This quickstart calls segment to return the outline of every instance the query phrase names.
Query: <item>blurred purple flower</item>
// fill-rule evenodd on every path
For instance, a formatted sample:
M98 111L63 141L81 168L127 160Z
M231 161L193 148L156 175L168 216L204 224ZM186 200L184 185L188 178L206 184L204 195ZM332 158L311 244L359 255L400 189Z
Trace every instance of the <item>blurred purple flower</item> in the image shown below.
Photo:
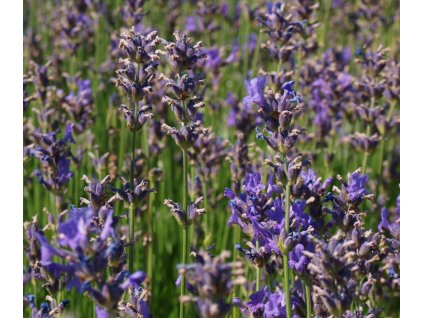
M260 76L248 81L247 79L244 83L248 94L243 100L249 107L252 107L252 103L256 104L260 107L264 107L266 102L263 91L265 86L266 86L267 80L265 76Z

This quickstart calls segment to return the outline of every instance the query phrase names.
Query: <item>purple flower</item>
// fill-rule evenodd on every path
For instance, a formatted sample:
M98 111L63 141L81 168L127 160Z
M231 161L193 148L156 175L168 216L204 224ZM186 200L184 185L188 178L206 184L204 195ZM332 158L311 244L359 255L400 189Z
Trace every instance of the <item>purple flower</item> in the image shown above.
M381 221L378 226L378 230L381 231L385 230L389 232L393 237L398 238L400 234L400 230L399 215L397 215L395 220L391 223L389 221L389 213L388 209L384 208L382 208L381 213Z
M61 158L58 162L57 167L58 172L57 177L57 182L60 184L65 184L70 180L73 175L73 174L70 170L70 160L69 160L65 158Z
M234 42L233 47L231 51L225 60L225 63L228 64L237 62L239 59L239 44L236 42Z
M71 143L75 144L75 141L73 137L72 132L74 125L75 124L67 124L65 130L65 134L61 142L64 143L66 143L68 141Z
M291 204L291 217L295 219L297 223L297 225L300 229L305 230L310 226L316 227L316 225L314 221L309 215L304 212L306 208L306 203L302 200L297 200Z
M205 48L205 52L207 56L206 64L206 68L207 67L213 70L217 70L221 65L222 64L222 60L220 55L219 50L217 47L212 47L214 48L206 49Z
M110 315L108 311L100 306L96 306L96 317L99 318L110 318Z
M262 290L260 290L249 296L250 301L246 304L250 312L254 314L261 312L263 310L266 298L269 293L269 289L267 286Z
M265 305L264 308L264 318L277 318L282 317L286 314L285 303L285 296L279 289L277 292L269 294L268 296L268 300Z
M239 262L226 263L226 259L231 255L226 251L215 257L211 257L207 251L200 251L196 253L196 263L180 266L180 274L186 276L187 282L187 288L194 296L186 296L181 300L184 302L194 302L201 318L225 317L232 305L226 302L229 296L233 287L245 283L245 279L243 276L243 264Z
M67 124L64 136L60 139L57 138L58 131L49 132L44 134L37 131L34 134L35 143L29 149L29 153L40 160L41 164L41 169L37 169L33 172L37 177L40 183L48 190L60 197L63 193L65 185L66 185L74 174L70 170L70 160L72 156L70 149L69 143L75 143L72 133L73 124Z
M91 208L82 208L78 209L73 209L69 211L69 215L68 220L59 224L58 229L58 238L59 244L63 246L67 246L75 250L78 248L84 248L88 243L89 238L88 237L91 218L93 215Z
M39 232L35 232L34 235L35 237L38 241L40 245L41 260L41 264L44 265L49 265L51 262L53 255L59 255L61 256L60 252L50 244L44 235Z
M77 78L73 79L69 79L70 83L67 84L72 87L76 85L78 89L76 93L73 91L64 98L63 106L71 117L74 124L75 129L78 134L82 133L87 127L93 123L92 114L94 110L94 101L92 89L90 80L85 80Z
M200 41L195 44L192 43L192 39L187 36L179 31L174 31L175 42L168 42L165 47L166 51L166 58L170 66L179 73L193 68L199 60L205 59L207 55L206 55L203 49L203 45Z
M235 194L231 189L227 188L225 188L224 191L224 196L230 199L235 199Z
M196 20L194 16L188 16L186 19L185 26L185 30L188 32L195 32L197 29L196 24Z
M361 201L365 198L364 197L367 192L366 188L369 177L367 174L363 174L358 171L356 171L351 174L349 174L348 178L348 182L346 186L343 190L344 190L346 195L348 199L348 201L353 202Z
M282 85L282 89L288 92L291 96L295 96L296 94L295 89L294 91L293 87L295 83L295 81L291 80L293 81L286 82Z
M137 287L139 287L144 281L146 277L146 275L145 273L141 271L137 271L129 276L126 281L122 284L119 286L123 289L127 289L130 286L134 288Z
M65 308L69 306L70 300L64 300L57 304L56 300L52 297L48 295L46 298L50 303L44 302L40 303L40 308L38 311L35 301L35 295L25 295L24 298L24 307L29 306L31 309L31 318L52 318L56 317L64 312Z
M258 173L253 173L251 174L247 174L247 175L244 182L244 190L249 193L257 195L263 190L265 189L265 187L261 182L261 175Z
M322 184L321 179L322 178L319 178L313 169L309 168L305 169L301 169L300 176L303 180L305 185L312 191L318 194L323 194L324 192L329 186L333 181L333 178L330 177L326 179Z
M250 108L254 102L256 104L260 107L264 107L266 103L266 100L263 93L264 87L266 86L267 80L265 76L260 76L248 81L247 79L244 83L248 94L248 96L244 97L243 102L245 102Z
M304 247L302 244L297 244L293 250L289 253L289 267L294 269L300 274L304 273L306 267L309 262L307 257L303 255Z
M252 317L275 318L282 318L286 317L285 296L283 292L278 288L272 293L267 285L265 288L256 292L249 297L250 301L243 305L238 299L236 302L238 306L239 306L244 317ZM293 308L298 307L298 302L296 298L297 297L294 293L292 299L291 298ZM292 318L299 318L299 315L293 314Z
M136 287L138 288L133 288L129 289L129 303L123 303L123 302L118 305L118 311L123 312L126 316L135 318L136 317L142 317L149 318L151 317L150 312L148 305L148 292L144 289L140 287Z

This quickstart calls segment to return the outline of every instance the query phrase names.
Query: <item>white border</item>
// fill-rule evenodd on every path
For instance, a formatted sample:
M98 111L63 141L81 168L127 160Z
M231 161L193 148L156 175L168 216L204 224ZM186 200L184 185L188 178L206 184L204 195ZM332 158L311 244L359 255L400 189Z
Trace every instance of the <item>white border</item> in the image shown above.
M422 67L423 51L423 43L421 39L423 15L422 15L423 5L421 1L401 1L401 30L400 34L401 46L401 131L401 201L402 218L401 229L402 234L401 243L401 279L402 283L401 290L401 317L423 317L421 306L423 302L423 273L422 269L423 265L423 205L420 201L423 197L423 175L422 171L423 147L422 137L423 121L423 71Z
M23 5L21 1L16 1L3 1L0 10L0 38L1 44L0 55L0 93L1 112L0 119L0 134L1 140L0 147L0 196L1 200L0 211L0 256L0 282L1 290L0 299L1 317L22 317L23 273L23 204L22 175L23 171L22 152L22 109L23 41L23 25L22 15Z
M22 199L22 69L22 1L5 1L0 10L1 54L0 63L1 113L0 119L1 153L0 171L1 217L0 237L1 249L0 273L1 291L0 300L1 316L17 317L22 315ZM402 93L401 128L401 208L403 212L402 225L402 259L401 317L417 317L422 314L419 308L423 300L423 251L422 247L423 243L423 206L420 200L423 196L422 160L423 144L422 140L423 120L423 72L422 65L423 53L421 35L423 30L422 23L423 2L419 1L401 1L401 89Z

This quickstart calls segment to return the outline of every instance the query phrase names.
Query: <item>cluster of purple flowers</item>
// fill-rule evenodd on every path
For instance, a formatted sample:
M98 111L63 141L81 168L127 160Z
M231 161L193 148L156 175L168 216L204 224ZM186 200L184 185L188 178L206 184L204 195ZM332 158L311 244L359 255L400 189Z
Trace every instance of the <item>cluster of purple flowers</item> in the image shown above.
M181 302L194 302L201 317L205 317L209 318L216 317L225 317L232 305L226 301L235 285L244 285L246 281L243 276L244 272L242 262L227 263L226 260L229 256L229 252L225 251L218 256L214 257L210 255L208 251L200 251L195 254L196 263L180 266L179 270L180 274L187 277L187 288L194 296L185 296L181 297Z
M86 293L97 305L97 312L100 317L109 317L112 312L117 310L127 312L131 312L121 300L126 290L130 290L130 302L140 303L138 309L145 317L149 316L146 294L139 294L146 275L143 271L138 271L131 274L125 269L126 259L125 249L127 245L124 238L119 236L116 230L119 218L114 216L114 210L103 205L98 211L89 208L74 208L69 210L65 219L63 214L58 217L57 224L43 230L38 228L36 219L25 224L28 244L27 256L30 261L30 272L32 277L42 282L52 302L52 307L47 304L43 305L41 310L54 310L49 315L54 316L62 311L67 302L61 298L64 290L75 289L80 293ZM29 304L35 310L33 296L27 296ZM47 229L51 237L56 238L49 241L46 235ZM55 305L59 300L59 305Z

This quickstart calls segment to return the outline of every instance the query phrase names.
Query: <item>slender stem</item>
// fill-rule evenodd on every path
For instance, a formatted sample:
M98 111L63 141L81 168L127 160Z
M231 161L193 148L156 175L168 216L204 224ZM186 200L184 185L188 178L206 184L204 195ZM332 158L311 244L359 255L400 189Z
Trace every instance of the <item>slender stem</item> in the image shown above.
M288 261L288 257L287 255L283 255L283 259L284 279L284 288L285 292L286 312L286 316L287 318L291 318L291 299L289 287L289 274Z
M310 286L308 282L305 282L305 294L306 300L307 316L305 317L310 318L312 317L311 299Z
M235 226L234 230L233 241L233 260L235 263L236 259L236 250L235 245L239 243L241 239L241 235L239 226ZM235 306L233 306L232 314L233 318L238 318L239 316L239 309ZM238 285L236 285L233 293L233 297L232 298L236 297L239 293L239 289Z
M284 253L283 258L284 282L284 286L286 302L286 317L291 318L291 299L289 285L289 276L288 257L287 253ZM291 195L289 179L285 189L285 229L287 233L289 233L290 223L290 195ZM285 175L288 176L288 157L285 157L284 163Z
M362 166L363 172L364 173L366 172L368 160L369 154L368 150L367 152L366 150L364 154ZM373 96L371 96L370 104L369 109L371 109L374 107L375 101L375 97ZM369 124L367 124L366 129L366 135L369 136L371 132L371 125Z
M188 242L188 185L188 161L187 150L183 148L183 209L185 212L185 222L182 233L182 264L187 264ZM183 296L185 291L185 276L182 276L180 295ZM180 312L179 317L182 318L184 317L184 304L180 301Z
M62 277L63 276L59 277L59 290L57 298L57 304L59 304L62 300L63 302L63 288L64 290L63 285L63 281Z
M208 219L208 214L210 211L208 205L208 185L206 177L204 177L202 181L203 191L203 197L204 199L203 204L207 214L203 215L204 223L204 227L205 233L209 233L208 228L209 228Z
M134 247L135 243L134 239L135 227L135 211L136 207L135 204L131 203L129 209L129 239L130 243L128 257L128 269L131 274L133 272L134 264ZM131 161L130 180L130 184L132 189L134 188L135 168L135 149L136 133L134 130L132 133L132 141L131 148L132 154ZM135 114L137 113L138 105L136 101L134 106L135 110Z
M260 266L256 265L256 292L260 290L261 271L261 270ZM259 248L259 244L257 239L256 243L256 247L257 251Z
M151 239L148 245L147 260L147 273L151 283L150 286L150 291L152 295L153 272L153 248L154 240L153 231L152 214L153 196L150 194L148 197L148 209L147 213L148 231Z
M323 21L325 21L322 30L321 42L323 49L324 47L325 49L328 38L329 23L330 19L329 20L331 4L331 0L327 0L323 2Z
M149 241L147 247L147 273L150 283L149 287L151 295L153 295L152 291L153 273L153 237L152 210L153 200L154 198L152 194L149 194L147 200L147 209L146 213L147 219L147 231L149 235ZM147 133L148 125L147 127L145 123L144 130L140 133L142 133L142 144L141 146L144 154L145 160L146 174L148 175L152 166L151 159L149 153L149 146L148 142ZM153 189L154 187L153 183L152 185Z
M289 232L290 226L290 203L291 187L288 180L288 182L285 189L285 231ZM288 176L288 159L286 156L284 164L285 172L286 176Z
M366 172L367 166L368 161L369 153L367 150L364 154L362 166L363 172L364 173Z
M131 155L131 162L130 179L130 183L132 189L134 187L135 169L135 146L136 134L135 130L132 134Z
M261 268L258 266L256 266L256 292L260 290L260 286L261 274Z
M128 263L128 270L131 274L133 272L134 264L134 240L135 220L135 205L131 202L129 209L129 230L130 228L129 238L131 245L129 246Z
M368 161L369 155L369 151L365 151L363 159L362 167L363 171L363 173L365 173L367 168ZM370 133L370 125L368 125L366 129L366 135L368 136Z

